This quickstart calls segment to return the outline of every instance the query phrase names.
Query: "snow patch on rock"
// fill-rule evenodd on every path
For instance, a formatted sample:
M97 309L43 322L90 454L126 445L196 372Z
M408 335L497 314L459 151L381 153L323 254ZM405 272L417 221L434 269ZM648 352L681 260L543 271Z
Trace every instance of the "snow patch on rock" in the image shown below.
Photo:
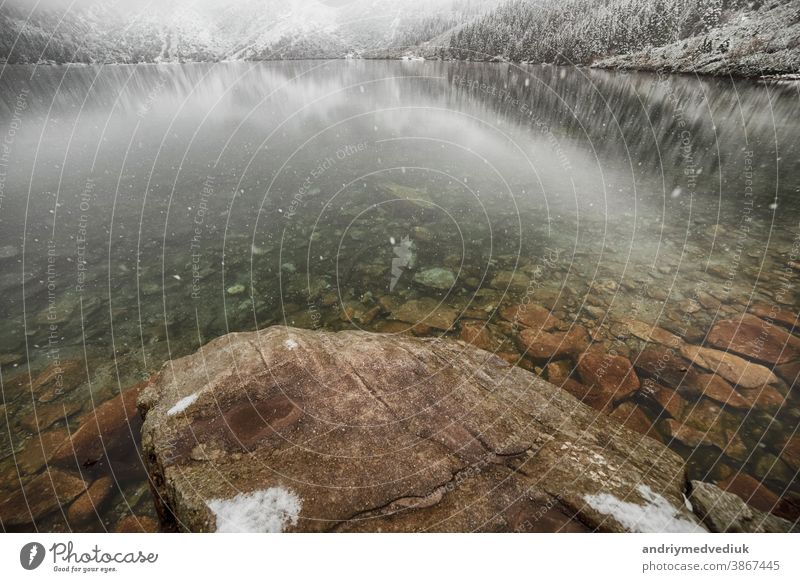
M296 525L302 506L302 501L300 497L290 490L280 487L272 487L265 490L259 490L248 493L241 493L229 499L214 499L207 502L208 507L216 515L216 532L221 533L281 533L287 525Z
M172 407L167 411L167 415L170 416L177 414L185 410L198 399L199 395L198 393L195 393L181 399Z
M703 528L691 521L680 516L679 510L672 505L662 496L656 493L646 485L639 485L637 489L645 501L644 505L621 500L612 494L602 493L584 496L584 500L591 507L597 511L613 518L629 531L644 533L679 533L706 532Z

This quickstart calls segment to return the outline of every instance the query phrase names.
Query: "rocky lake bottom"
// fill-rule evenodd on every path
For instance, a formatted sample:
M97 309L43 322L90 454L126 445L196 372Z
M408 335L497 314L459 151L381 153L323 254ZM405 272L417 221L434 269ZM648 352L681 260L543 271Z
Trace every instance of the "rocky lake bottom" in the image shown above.
M462 243L423 218L432 205L425 201L397 199L395 183L380 186L414 219L409 235L388 241L385 234L407 227L387 214L370 218L374 228L330 227L321 233L342 247L338 261L359 257L339 270L339 278L315 274L304 239L283 238L279 252L234 239L226 255L225 310L214 319L201 302L171 313L167 322L155 317L138 322L135 305L116 305L81 295L59 300L56 321L86 341L85 356L78 351L28 373L9 374L25 357L17 350L4 350L3 411L11 429L1 435L3 488L12 497L3 503L3 521L10 529L30 527L32 514L37 528L51 530L154 529L158 526L136 436L141 425L132 391L165 360L164 343L174 358L192 352L199 341L191 332L197 321L215 321L202 332L202 340L231 331L280 325L317 330L361 330L378 333L451 338L491 352L514 366L524 367L635 431L668 445L684 458L690 478L715 483L749 501L754 507L794 521L800 516L798 409L794 385L800 369L800 339L795 334L797 298L792 283L799 267L797 242L769 256L741 252L733 285L728 265L705 267L697 260L707 244L735 246L737 233L713 224L703 228L673 257L646 271L626 270L624 259L607 258L595 273L550 240L539 255L500 255L481 265L466 264L461 254L444 254ZM136 341L139 329L147 342L142 351L109 358L95 339L109 329L109 316L115 320L115 341ZM139 280L142 296L155 298L185 285L184 277L160 277ZM759 286L744 286L742 274L759 275ZM53 311L47 306L33 321L46 324ZM312 235L310 240L329 250L332 245ZM12 494L22 482L27 495Z

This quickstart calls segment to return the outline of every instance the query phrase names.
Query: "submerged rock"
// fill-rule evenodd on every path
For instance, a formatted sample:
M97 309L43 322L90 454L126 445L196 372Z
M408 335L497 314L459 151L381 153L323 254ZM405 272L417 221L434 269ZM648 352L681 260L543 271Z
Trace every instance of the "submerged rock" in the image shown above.
M82 403L74 399L69 400L60 400L43 404L35 404L35 415L33 412L23 417L21 421L21 425L33 433L41 432L57 423L61 422L66 423L68 419L74 415L82 409Z
M781 447L781 457L790 467L796 471L800 471L800 436L794 435L786 440Z
M458 315L457 311L431 298L424 298L415 300L408 301L392 312L391 319L402 321L414 325L422 324L439 330L446 331L452 328Z
M778 378L767 368L759 364L747 361L730 353L722 351L689 344L683 344L680 349L681 354L696 365L716 373L733 384L748 388L757 388L765 385L779 382Z
M751 388L738 388L737 391L748 403L751 408L759 408L774 413L784 406L785 400L785 396L776 389L771 386L766 385L761 387Z
M462 323L459 336L459 339L475 347L489 351L495 351L498 346L498 342L492 336L491 332L486 323L482 322L469 322L467 323Z
M507 306L500 309L501 318L520 326L532 328L536 330L550 331L561 328L564 324L560 319L552 315L551 311L535 304L531 303Z
M785 518L794 520L799 517L798 515L788 514L781 511L781 507L780 498L763 484L754 478L747 474L742 472L735 472L725 479L717 483L720 488L731 493L735 494L749 505L761 511L771 513Z
M694 403L685 405L680 419L671 418L664 421L661 426L670 438L688 447L711 446L715 447L732 458L741 461L746 460L750 451L741 438L739 431L740 424L738 418L709 400L702 399Z
M159 524L154 518L144 515L128 515L121 518L114 527L114 533L155 533L159 531Z
M432 531L536 531L557 529L619 531L699 531L699 522L683 504L683 462L675 453L579 403L564 391L485 352L459 342L350 331L330 333L275 327L258 332L230 334L211 342L198 353L166 364L156 382L143 391L138 402L145 418L141 440L164 526L199 531ZM546 517L535 517L543 505L549 508ZM196 456L198 446L215 454Z
M111 476L107 475L100 478L90 485L85 492L72 503L67 511L67 519L71 525L78 525L99 518L101 509L111 497L115 489L115 483Z
M658 436L653 428L652 423L644 412L632 402L628 401L622 403L614 409L610 416L615 419L628 428L645 435L658 439Z
M57 362L53 362L43 369L30 379L29 374L19 374L10 381L6 381L4 388L4 399L10 402L18 397L24 395L29 399L34 399L38 402L45 404L57 399L76 388L86 380L86 368L81 362L74 360L64 360Z
M494 276L489 286L493 289L504 291L524 291L528 286L530 282L529 278L519 271L501 271Z
M588 347L589 343L588 334L582 326L574 326L567 332L556 332L550 333L534 328L528 328L522 329L518 337L518 342L521 348L525 351L525 355L535 359L542 360L558 359L569 356L576 357Z
M14 366L23 360L23 356L21 354L5 353L0 353L0 366L4 367L14 365Z
M691 368L691 363L680 355L675 349L659 346L643 350L633 361L634 367L641 376L650 378L657 383L676 388L686 381L686 379L695 373Z
M440 290L449 290L455 284L456 278L453 272L449 270L440 268L433 268L417 272L413 278L414 282L424 286Z
M53 457L56 452L64 443L69 437L69 432L67 428L60 428L37 434L28 440L24 448L15 458L17 469L20 475L31 475L40 471Z
M33 523L59 508L64 507L86 490L86 483L78 476L56 469L51 469L41 474L0 502L0 521L5 527L16 526Z
M631 363L627 358L597 351L588 351L581 356L578 362L577 371L583 383L588 386L597 395L597 399L604 403L602 408L610 410L618 402L626 398L638 390L640 386L640 382Z
M797 313L787 310L781 309L774 305L766 303L754 302L748 308L749 312L762 319L769 320L790 330L794 330L795 327L800 326L800 321Z
M747 399L734 390L732 386L722 378L715 374L698 374L690 377L688 382L684 385L684 391L690 392L694 396L704 396L730 407L746 409L752 407L752 402Z
M14 258L19 255L19 250L17 246L11 245L0 246L0 260L4 260Z
M71 467L92 465L104 458L113 461L137 455L135 443L141 422L137 414L136 401L140 392L147 382L143 382L96 407L85 415L78 428L72 433L72 437L59 448L52 457L53 461L62 463Z
M708 343L720 349L731 351L756 361L770 365L783 364L800 358L800 339L773 324L748 314L744 314L740 318L721 321L715 324L708 335Z
M627 327L631 334L645 341L677 348L684 343L680 337L666 330L656 326L630 318L624 318L620 321Z
M674 418L680 418L683 412L688 405L684 399L676 392L668 388L662 386L654 385L651 395L658 405L670 416Z

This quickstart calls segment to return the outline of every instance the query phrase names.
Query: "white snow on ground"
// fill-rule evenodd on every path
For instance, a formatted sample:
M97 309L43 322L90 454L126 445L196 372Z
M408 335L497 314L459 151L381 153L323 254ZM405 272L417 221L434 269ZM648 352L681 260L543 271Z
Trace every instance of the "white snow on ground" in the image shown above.
M602 493L583 497L587 504L598 512L611 516L629 531L645 533L679 533L706 532L703 528L691 521L680 516L678 510L674 507L663 497L653 491L646 485L639 485L637 489L645 500L644 505L621 500L612 494Z
M230 499L215 499L207 502L208 507L216 515L216 532L221 533L275 533L282 532L286 525L296 525L302 505L302 500L293 491L280 487L272 487L265 490L259 490L248 493L241 493Z
M195 393L183 398L177 402L174 406L167 411L167 415L171 416L181 412L185 410L198 399L199 393Z

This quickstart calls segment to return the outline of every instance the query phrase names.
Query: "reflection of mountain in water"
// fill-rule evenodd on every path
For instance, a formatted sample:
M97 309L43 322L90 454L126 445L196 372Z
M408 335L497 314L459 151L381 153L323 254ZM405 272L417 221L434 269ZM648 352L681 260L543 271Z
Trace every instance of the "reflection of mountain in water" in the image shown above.
M696 192L700 198L731 199L720 194L743 188L742 166L747 151L758 150L754 164L757 177L756 204L764 210L773 202L778 188L797 188L798 178L789 160L796 157L798 123L776 123L776 119L792 119L797 97L793 88L779 85L770 86L722 79L644 74L615 74L597 70L515 66L475 67L457 64L448 69L449 86L458 100L480 102L484 108L508 117L524 131L547 136L551 133L559 142L588 144L606 166L616 159L635 175L664 180L662 190L669 195L677 187L686 191L689 173L695 172ZM795 204L794 200L787 197L782 204Z

